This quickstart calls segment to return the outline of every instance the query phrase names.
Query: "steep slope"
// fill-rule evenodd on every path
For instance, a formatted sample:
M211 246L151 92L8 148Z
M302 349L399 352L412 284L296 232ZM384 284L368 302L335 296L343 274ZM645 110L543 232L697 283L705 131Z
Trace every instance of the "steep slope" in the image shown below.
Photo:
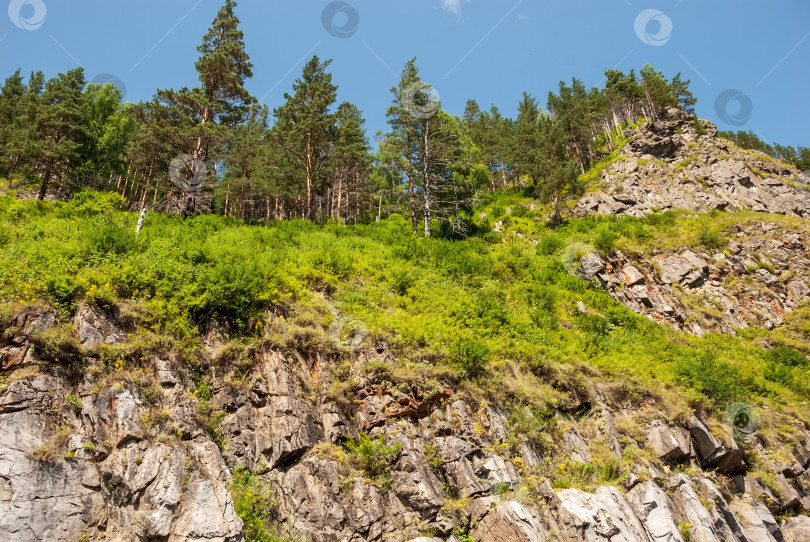
M38 335L53 329L55 314L40 308L16 315L4 335L4 390L0 398L0 481L0 532L9 540L241 540L243 528L227 488L237 491L228 468L247 467L273 488L258 504L294 540L476 540L480 542L564 540L716 540L721 541L806 540L810 519L789 512L810 509L810 434L805 431L793 449L765 449L750 425L736 430L741 439L773 473L766 486L746 473L750 466L732 436L714 433L696 416L687 414L680 423L658 418L647 397L633 399L616 389L595 390L593 407L578 419L559 412L558 445L544 452L532 443L512 444L516 418L500 408L456 396L452 388L432 390L386 378L384 369L395 365L384 343L363 351L347 370L357 379L347 413L322 386L333 376L318 357L287 355L269 345L260 348L248 367L223 369L209 384L215 392L208 403L206 380L191 381L177 361L142 351L137 370L119 359L115 370L100 380L100 359L92 354L120 342L125 334L113 315L94 309L82 309L73 325L87 357L77 367L47 362ZM340 441L367 432L372 436L365 454L386 464L381 472L354 461ZM626 434L630 415L642 421L641 434ZM379 439L398 444L390 457L380 453ZM244 513L247 505L240 499L236 509Z
M581 541L801 541L810 537L810 420L807 353L808 243L804 193L792 185L789 168L728 148L734 159L693 150L725 145L709 134L690 133L691 120L671 113L669 119L637 130L581 209L626 215L576 219L552 231L541 223L545 210L524 202L494 213L498 196L479 226L498 220L503 231L466 240L412 239L403 217L349 228L294 222L248 225L208 215L187 220L151 214L138 238L133 234L137 215L122 212L118 196L86 193L69 204L0 200L0 534L13 541L119 540L210 541L266 540L471 542L568 540ZM718 178L744 167L750 186L735 180L710 190L697 181L698 170ZM639 196L623 202L609 187L626 182ZM695 190L670 205L679 192L678 174ZM657 212L682 205L693 211Z
M807 217L810 212L810 197L800 172L760 152L744 150L725 140L718 138L716 127L707 121L700 121L705 126L700 134L692 117L679 109L669 109L660 120L626 130L627 143L618 152L619 158L603 171L599 190L583 198L574 211L583 216L595 213L637 216L673 209L681 209L707 212L713 210L729 211L742 210Z
M672 232L658 232L663 237L630 244L627 251L619 251L604 258L586 247L581 264L585 278L594 278L621 303L659 323L700 335L708 331L732 334L748 327L772 328L782 324L785 316L809 297L808 223L791 217L807 217L810 212L810 195L801 173L761 153L741 149L717 137L717 129L708 122L700 135L691 116L671 108L662 120L626 130L627 142L617 153L617 159L603 170L598 190L584 197L573 211L579 215L603 214L638 217L675 209L699 213L736 212L727 216L711 214L712 220L703 219L697 242L688 246ZM685 212L684 217L698 218Z

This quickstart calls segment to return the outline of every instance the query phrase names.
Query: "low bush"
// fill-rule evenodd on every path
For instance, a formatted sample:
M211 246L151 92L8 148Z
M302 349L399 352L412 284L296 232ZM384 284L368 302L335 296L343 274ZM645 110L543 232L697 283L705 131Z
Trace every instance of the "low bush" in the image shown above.
M233 470L229 489L233 498L235 511L244 523L243 531L245 540L252 542L296 542L296 538L284 527L277 503L270 487L257 476L243 467L239 467Z
M351 455L366 474L372 478L387 477L389 468L402 451L402 446L399 442L392 445L387 445L385 436L381 435L373 439L366 433L362 433L356 438L349 437L343 444L345 448Z

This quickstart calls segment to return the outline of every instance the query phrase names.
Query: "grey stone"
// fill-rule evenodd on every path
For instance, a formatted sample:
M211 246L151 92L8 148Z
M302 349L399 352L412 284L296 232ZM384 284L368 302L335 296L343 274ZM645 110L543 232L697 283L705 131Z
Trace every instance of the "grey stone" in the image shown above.
M652 481L646 481L632 489L627 495L627 499L653 542L683 542L683 539L679 533L673 505L669 497Z
M515 501L507 501L495 507L477 524L470 534L477 542L500 542L504 541L525 542L545 542L546 538L543 525L533 510Z

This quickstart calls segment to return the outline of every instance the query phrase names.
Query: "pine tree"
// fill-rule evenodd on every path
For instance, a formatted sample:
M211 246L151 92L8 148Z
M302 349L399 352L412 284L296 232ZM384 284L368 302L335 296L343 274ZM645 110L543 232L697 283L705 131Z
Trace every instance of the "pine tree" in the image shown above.
M518 114L515 126L515 138L509 154L517 175L528 177L533 185L539 181L541 174L540 169L542 145L538 123L541 113L535 97L523 92L523 98L518 107Z
M676 97L673 93L673 89L662 73L657 71L652 65L646 64L641 71L644 91L649 108L650 114L654 120L657 119L657 112L670 107L678 106L678 101Z
M246 52L243 33L239 28L240 21L235 14L236 0L226 0L197 50L202 54L195 64L201 87L178 90L159 90L149 113L159 131L157 135L165 147L177 151L175 155L188 154L195 158L193 166L197 168L210 161L210 157L223 149L230 128L246 121L255 100L244 87L245 81L253 76L252 65ZM192 210L197 202L193 197L188 200L186 211ZM155 111L154 107L163 107L165 112ZM168 122L161 125L157 120L162 118Z
M682 80L680 71L673 78L670 84L671 88L671 92L674 98L682 109L688 113L694 115L697 100L689 89L690 80Z
M587 93L583 84L580 80L573 78L571 87L567 86L562 80L559 85L559 95L550 92L548 99L548 108L553 118L563 126L568 135L569 143L577 158L582 173L584 174L586 164L590 162L590 151L589 146L592 138L591 117Z
M401 73L400 81L397 86L390 89L393 96L392 104L388 109L386 113L390 130L385 136L387 144L394 151L388 155L395 159L394 165L402 174L407 182L407 193L413 234L418 235L418 215L415 191L415 180L417 172L415 163L417 159L419 137L417 133L418 118L411 114L408 108L408 100L413 98L413 89L422 84L416 64L416 58L411 58L405 65Z
M353 190L355 198L355 218L357 218L357 205L360 201L361 193L369 191L366 180L370 166L369 147L363 126L365 122L359 109L353 104L345 102L337 109L331 174L333 179L330 198L332 209L331 216L340 221L351 214L350 203L350 196ZM344 205L348 210L343 213Z
M468 100L463 119L466 133L481 151L485 162L488 167L490 186L493 191L497 188L496 183L496 174L500 172L502 182L500 183L502 187L506 185L506 152L510 129L508 119L504 119L495 105L491 106L490 110L482 112L475 100Z
M0 167L7 174L12 171L22 157L27 131L23 123L23 102L26 92L26 87L20 74L22 70L18 70L6 79L0 92Z
M547 115L541 115L538 122L542 152L539 166L542 182L537 185L537 194L542 201L552 203L554 207L554 218L558 225L562 223L562 206L567 200L578 197L584 192L584 186L580 180L576 161L570 157L568 147L570 135L563 124Z
M332 76L326 69L332 61L330 59L322 63L316 55L304 67L302 75L293 85L293 94L284 93L286 103L274 111L277 123L277 141L286 153L295 170L294 174L305 181L304 217L313 220L313 194L322 188L323 173L326 166L336 117L329 111L336 99L337 86L332 83Z
M49 80L46 84L36 116L37 152L33 153L42 163L42 175L37 198L41 200L45 198L51 180L55 177L60 180L60 186L75 169L82 141L86 136L87 105L82 94L85 84L83 68L76 68Z

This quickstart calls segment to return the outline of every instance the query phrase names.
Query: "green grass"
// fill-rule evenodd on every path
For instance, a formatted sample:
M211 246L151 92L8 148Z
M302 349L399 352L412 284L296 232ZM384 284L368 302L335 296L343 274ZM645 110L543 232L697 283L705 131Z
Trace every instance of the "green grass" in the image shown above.
M740 399L790 406L806 422L806 406L799 405L805 368L780 369L765 362L764 342L808 352L806 315L802 310L788 316L784 329L750 332L737 337L712 336L701 339L666 330L616 303L605 292L565 271L563 248L577 242L607 251L700 245L703 224L719 233L730 225L763 220L803 227L798 219L751 213L719 213L699 216L679 211L644 218L590 217L552 228L545 221L549 211L515 191L485 196L471 221L473 236L462 240L413 238L405 217L395 215L378 223L319 227L304 221L247 223L215 216L179 217L149 213L139 237L134 235L138 214L121 211L120 197L87 193L69 203L23 202L0 196L0 298L9 308L44 301L58 308L63 326L83 303L137 315L141 330L133 339L140 349L162 344L188 353L186 360L199 360L199 328L212 317L227 319L240 349L268 341L283 348L319 351L335 362L357 355L336 343L330 331L337 312L361 322L366 335L362 348L385 339L397 359L393 380L420 375L423 383L450 382L470 401L488 401L512 412L528 406L539 412L574 411L587 406L595 383L632 383L665 400L664 407L679 412L688 404L720 415L727 402ZM38 340L50 360L81 357L76 344L58 330ZM492 234L493 209L503 208L504 234ZM592 314L580 316L575 308L581 300ZM211 430L216 433L216 412L210 412Z

